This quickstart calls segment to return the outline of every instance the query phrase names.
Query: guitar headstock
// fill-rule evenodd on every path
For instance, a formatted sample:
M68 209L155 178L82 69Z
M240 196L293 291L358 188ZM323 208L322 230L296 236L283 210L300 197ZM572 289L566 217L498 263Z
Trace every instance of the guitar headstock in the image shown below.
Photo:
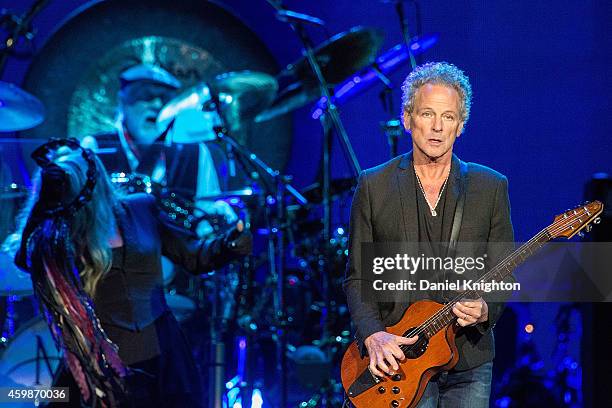
M553 223L546 229L552 239L562 237L569 239L585 228L588 233L591 229L593 224L598 224L601 220L599 216L603 210L603 204L599 201L593 201L577 207L556 216Z

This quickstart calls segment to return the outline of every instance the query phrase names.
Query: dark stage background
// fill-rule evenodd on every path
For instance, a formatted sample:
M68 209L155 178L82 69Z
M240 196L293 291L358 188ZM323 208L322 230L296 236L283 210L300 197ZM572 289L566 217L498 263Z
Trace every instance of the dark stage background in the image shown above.
M435 1L420 1L422 33L439 32L438 44L416 60L452 62L465 71L472 82L474 97L471 117L464 133L456 143L455 152L464 160L485 164L505 174L509 180L512 215L517 240L525 240L551 222L554 215L583 201L584 184L597 172L612 173L612 117L610 113L612 89L610 70L612 39L609 29L612 18L612 3L605 1ZM562 305L556 304L512 305L498 326L497 347L499 356L494 383L500 383L504 372L515 362L527 343L543 358L544 369L555 368L551 355L556 341L554 321ZM380 28L385 32L383 51L401 42L399 23L392 4L371 0L285 1L287 8L317 16L327 23L325 29L308 28L316 45L330 36L358 25ZM341 106L341 116L362 168L369 168L389 159L389 147L378 123L392 118L382 107L379 96L382 86L376 86ZM296 186L302 188L314 182L321 158L321 125L311 118L309 105L291 114L292 124L281 128L275 136L287 150L285 172L294 176ZM236 16L259 37L280 69L301 55L301 43L287 25L275 19L272 8L263 0L230 0L215 2ZM40 50L60 23L88 2L75 0L52 1L33 21L38 31L34 41ZM9 58L2 80L23 86L32 59ZM579 352L586 347L581 334L580 313L572 316L575 327L568 351L584 366ZM351 176L339 143L334 143L332 160L333 178ZM407 63L391 76L396 117L400 108L400 84L409 71ZM2 1L0 5L20 14L29 7L30 1ZM405 6L411 34L415 35L416 23L413 1L406 1ZM593 392L586 383L584 397L587 407ZM400 143L400 151L406 151L410 140L405 136ZM536 329L528 335L522 328L531 322ZM335 216L337 225L347 218L347 213Z

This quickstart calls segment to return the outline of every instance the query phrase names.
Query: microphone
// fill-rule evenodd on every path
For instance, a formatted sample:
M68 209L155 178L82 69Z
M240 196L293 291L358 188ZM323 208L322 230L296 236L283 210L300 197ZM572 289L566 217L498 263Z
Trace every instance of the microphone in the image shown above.
M314 25L319 26L325 26L325 22L319 18L315 17L309 15L288 10L277 10L276 17L279 21L291 23L297 23Z

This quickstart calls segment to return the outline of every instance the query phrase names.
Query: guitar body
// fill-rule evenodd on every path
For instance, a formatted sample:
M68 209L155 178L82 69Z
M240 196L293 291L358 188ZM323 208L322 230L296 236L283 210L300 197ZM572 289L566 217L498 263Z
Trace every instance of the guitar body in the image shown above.
M343 386L351 402L358 408L414 408L418 403L429 381L437 372L449 370L455 366L459 358L455 340L458 328L455 317L448 307L443 311L444 305L433 301L423 300L411 305L397 324L386 328L386 332L405 337L412 337L412 333L417 330L420 334L416 343L409 346L402 346L406 359L400 363L398 372L392 376L386 375L382 378L375 377L369 370L369 357L361 358L357 343L353 342L345 353L341 365L341 377ZM598 224L603 210L603 204L597 200L577 207L556 216L554 222L521 246L479 279L483 282L503 281L515 267L525 260L547 242L558 237L571 238L583 229L589 230L591 223ZM480 291L470 290L458 295L457 300L463 297L474 298L482 295Z
M455 342L456 333L459 328L456 324L450 324L440 330L429 339L421 335L416 344L418 356L408 356L404 361L399 363L400 368L394 376L385 375L383 379L376 379L369 371L369 357L361 358L357 342L353 342L345 353L341 365L341 377L343 386L352 403L358 408L382 408L393 407L412 408L417 405L431 377L441 371L449 370L456 365L459 358L458 352ZM404 337L409 331L421 325L442 308L442 304L432 301L425 300L414 303L407 309L402 318L397 324L386 329L390 333Z

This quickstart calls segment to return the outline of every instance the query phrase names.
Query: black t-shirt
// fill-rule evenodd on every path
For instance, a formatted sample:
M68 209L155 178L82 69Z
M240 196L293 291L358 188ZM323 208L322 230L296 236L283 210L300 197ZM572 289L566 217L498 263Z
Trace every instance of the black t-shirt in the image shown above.
M448 242L450 241L450 237L457 201L454 194L448 193L457 187L452 176L453 169L452 168L448 180L441 193L440 199L436 208L437 215L433 216L424 194L420 187L413 167L413 173L416 197L418 232L418 239L420 250L419 255L423 254L426 257L446 258L447 254ZM428 278L435 282L443 282L447 277L443 270L436 270L434 271L428 271ZM444 301L444 297L448 298L448 294L443 294L436 292L430 292L430 298L439 301Z

